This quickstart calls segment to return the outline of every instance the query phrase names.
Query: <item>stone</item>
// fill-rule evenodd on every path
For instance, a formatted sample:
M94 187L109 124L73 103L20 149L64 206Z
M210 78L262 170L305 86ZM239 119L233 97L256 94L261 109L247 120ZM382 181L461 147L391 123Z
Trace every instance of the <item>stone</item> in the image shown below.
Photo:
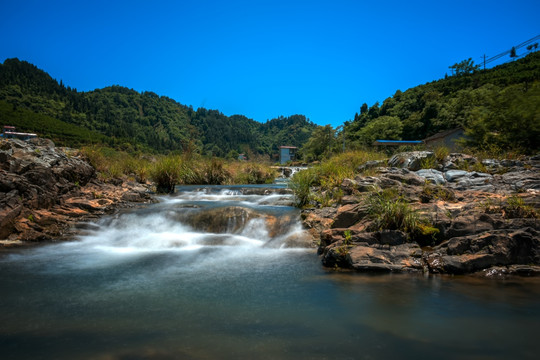
M411 152L405 152L397 154L391 157L388 162L388 166L390 167L405 168L414 171L420 170L422 167L422 162L426 160L434 158L434 153L431 151L415 151Z
M377 247L365 246L358 246L349 250L347 257L347 261L352 269L363 271L374 272L409 272L422 271L423 265L421 261L418 257L414 256L420 248L414 244L403 244L386 249Z
M449 182L454 182L458 180L460 178L467 175L468 173L467 171L463 170L449 170L444 173L444 178Z
M125 189L108 185L97 181L95 169L78 155L68 156L60 149L55 147L51 140L37 138L30 141L22 141L15 139L6 140L0 139L0 159L5 160L0 163L0 238L2 246L16 246L13 244L22 244L26 241L43 241L58 237L69 227L74 219L81 219L108 211L114 206L125 202L120 198L125 191L133 194L132 201L150 201L148 196L140 191L141 185L129 186ZM94 199L97 193L101 194L101 199Z
M446 183L446 181L444 177L442 172L434 169L424 169L416 171L416 175L417 175L437 185L441 185Z
M338 208L336 213L334 217L334 221L331 228L340 228L349 227L355 224L369 213L369 209L365 206L357 204L351 204L349 205L345 205Z

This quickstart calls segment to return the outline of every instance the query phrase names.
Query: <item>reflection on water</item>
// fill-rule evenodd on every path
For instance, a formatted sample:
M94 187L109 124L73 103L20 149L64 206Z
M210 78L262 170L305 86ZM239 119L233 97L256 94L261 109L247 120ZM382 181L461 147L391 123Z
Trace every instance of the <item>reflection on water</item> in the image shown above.
M323 270L313 249L264 245L274 242L271 217L287 217L278 236L282 243L293 233L298 232L295 209L284 205L287 194L247 194L217 189L195 196L193 188L177 196L164 198L161 203L101 221L76 241L21 251L0 257L0 350L3 359L393 359L439 358L444 359L536 359L539 351L536 330L540 316L540 281L536 279L489 280L476 278L409 275L382 275L372 276ZM192 224L185 213L207 220L204 214L218 207L230 212L231 206L246 209L242 226L227 227L231 232L212 233ZM217 226L232 219L220 215Z

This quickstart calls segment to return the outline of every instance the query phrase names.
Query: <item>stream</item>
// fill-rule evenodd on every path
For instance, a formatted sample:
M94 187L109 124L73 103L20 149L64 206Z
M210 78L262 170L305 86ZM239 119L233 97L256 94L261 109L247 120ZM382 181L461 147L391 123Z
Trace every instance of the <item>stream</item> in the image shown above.
M298 210L292 206L294 199L283 184L258 186L179 186L176 194L161 197L159 203L125 211L86 225L84 231L72 241L0 253L0 359L365 359L537 359L540 352L537 329L540 319L540 280L536 278L493 279L402 274L369 275L334 271L323 268L315 250L305 246L308 239L300 224Z

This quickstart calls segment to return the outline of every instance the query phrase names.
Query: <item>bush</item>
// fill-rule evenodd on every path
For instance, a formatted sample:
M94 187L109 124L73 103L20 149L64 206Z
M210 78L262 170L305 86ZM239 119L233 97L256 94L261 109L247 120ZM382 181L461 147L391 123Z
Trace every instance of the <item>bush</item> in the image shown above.
M173 193L176 185L179 183L183 162L179 156L168 156L158 159L153 165L150 171L150 177L155 183L157 192L162 193Z
M261 184L272 183L276 177L276 172L268 166L252 162L242 162L237 165L232 164L229 168L232 183L237 184Z
M303 207L307 205L312 200L316 200L322 203L323 206L328 206L335 202L339 202L343 195L339 188L344 179L349 178L353 178L359 166L369 161L384 158L383 154L377 152L357 151L352 151L337 155L323 162L308 169L296 173L291 182L291 187L295 193L298 206ZM313 195L310 188L314 186L319 186L320 195L317 196Z
M375 191L369 196L367 200L370 207L370 216L373 221L368 229L369 231L392 230L400 230L407 234L412 239L420 238L426 236L434 237L440 231L431 225L427 219L423 218L402 198L396 195L396 191L389 189L382 191Z

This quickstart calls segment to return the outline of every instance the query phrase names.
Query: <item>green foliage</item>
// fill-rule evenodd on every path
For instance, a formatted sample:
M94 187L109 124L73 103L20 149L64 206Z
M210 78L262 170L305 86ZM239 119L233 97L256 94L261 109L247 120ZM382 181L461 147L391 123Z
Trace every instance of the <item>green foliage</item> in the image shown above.
M454 192L440 185L431 185L427 180L424 185L420 194L420 199L423 203L427 203L433 200L454 201L456 200Z
M269 166L254 162L242 162L238 164L233 164L229 166L229 170L231 178L231 183L238 184L261 184L272 183L276 177L276 172L272 169Z
M459 75L450 77L415 87L403 92L398 90L393 96L386 99L380 107L377 103L366 111L367 105L362 107L360 114L355 114L354 119L345 123L345 132L348 144L367 144L375 137L394 139L421 140L438 132L459 127L465 128L468 139L467 145L476 149L484 148L494 145L505 151L524 153L534 153L540 149L540 144L537 140L540 136L540 53L536 52L513 62L504 64L491 69L478 71L470 59L455 65ZM397 129L395 133L378 133L379 129L383 131ZM386 117L391 117L393 126L385 127L381 126L391 121Z
M449 67L457 77L462 75L474 73L476 71L480 69L480 65L474 65L474 61L471 58L464 60Z
M398 196L394 189L386 189L382 191L375 191L368 197L367 201L370 207L370 217L373 221L369 229L370 231L391 230L399 230L405 232L413 239L424 235L435 236L439 231L430 224L428 220L421 217L402 197Z
M295 173L291 181L290 185L294 192L296 199L296 203L298 207L303 207L308 206L313 197L313 194L311 188L318 183L318 178L317 169L311 168Z
M535 209L530 205L525 204L523 199L515 194L506 200L506 206L504 206L504 211L505 217L510 218L539 218L539 215Z
M435 160L436 159L439 163L443 163L447 157L450 153L450 149L448 147L444 146L439 146L434 149Z
M181 152L191 155L200 154L210 156L225 157L236 152L249 155L262 154L268 156L277 154L279 145L303 146L317 126L301 115L273 119L263 124L239 115L226 116L218 111L201 108L195 110L164 96L159 96L152 92L139 92L116 85L88 92L80 92L60 84L46 73L33 65L17 59L7 59L0 67L0 125L13 125L52 139L60 145L76 146L92 144L99 144L130 152L151 152L158 153Z
M158 193L173 193L177 184L178 184L181 176L183 160L178 156L166 156L157 160L150 172L150 176L156 185L156 189Z
M373 144L374 141L379 139L396 140L401 140L401 136L403 125L399 118L391 116L380 116L368 122L358 133L358 140L361 144L369 146Z
M371 160L377 160L385 157L383 154L377 152L357 151L351 151L336 155L325 161L306 170L296 172L291 181L291 186L297 198L297 206L302 207L308 205L311 200L316 200L327 206L335 202L339 202L343 194L340 187L344 179L349 178L353 178L359 165ZM319 195L315 196L310 189L315 186L319 186Z
M489 198L482 202L479 206L485 213L494 214L502 214L506 218L510 219L515 218L540 218L540 214L538 212L533 206L525 204L523 199L515 194L503 200L499 199L496 200Z
M424 158L423 158L420 163L420 167L423 169L432 169L436 168L437 164L437 159L433 156L428 156Z
M301 153L304 159L309 162L321 160L330 156L334 151L337 143L336 138L336 131L330 124L325 126L316 128L309 139L301 149Z

